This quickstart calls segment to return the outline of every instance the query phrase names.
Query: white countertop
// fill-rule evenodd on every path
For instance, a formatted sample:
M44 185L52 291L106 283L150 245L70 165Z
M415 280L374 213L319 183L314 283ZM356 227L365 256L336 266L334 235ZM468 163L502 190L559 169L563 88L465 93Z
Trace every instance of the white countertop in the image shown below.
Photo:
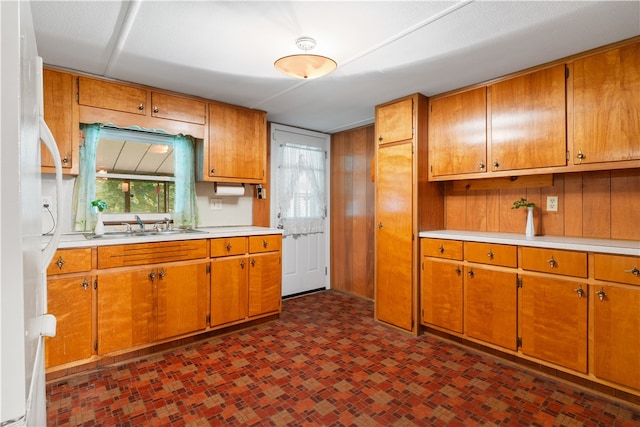
M59 248L72 248L102 246L138 243L144 243L170 241L191 240L227 237L236 237L256 235L282 234L282 230L273 228L248 226L223 226L217 227L201 227L197 228L198 232L192 232L162 235L130 236L107 238L91 238L92 233L77 233L63 234L60 239ZM49 236L43 236L43 245L46 245L50 238Z
M640 256L640 241L600 239L556 236L536 236L528 238L523 234L511 233L480 232L476 231L452 230L437 230L435 231L423 231L419 233L419 237L423 238L433 238L502 244L547 248L583 251L636 256Z

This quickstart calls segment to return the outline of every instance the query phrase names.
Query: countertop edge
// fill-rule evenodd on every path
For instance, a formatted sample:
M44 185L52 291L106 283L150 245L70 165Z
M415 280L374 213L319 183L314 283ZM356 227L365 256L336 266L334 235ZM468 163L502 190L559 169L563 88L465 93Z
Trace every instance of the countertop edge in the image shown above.
M640 256L640 241L599 239L557 236L536 236L528 238L521 234L511 233L499 233L457 230L435 230L433 231L423 231L419 232L419 238L432 238L478 242L482 242L523 246L545 248L583 251L621 255Z
M192 233L131 237L103 239L86 239L86 233L79 233L63 234L58 245L58 249L82 248L128 244L192 240L231 237L239 237L257 235L282 234L282 230L273 228L250 226L223 226L219 227L198 227L199 233ZM43 236L43 247L49 240L49 236Z

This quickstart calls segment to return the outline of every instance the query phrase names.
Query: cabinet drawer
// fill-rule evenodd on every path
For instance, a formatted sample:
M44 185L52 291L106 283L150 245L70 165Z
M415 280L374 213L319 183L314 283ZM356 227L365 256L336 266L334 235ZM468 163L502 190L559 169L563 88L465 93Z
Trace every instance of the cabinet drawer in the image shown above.
M204 125L205 123L205 117L206 105L204 102L181 97L164 94L160 93L152 92L151 96L152 104L151 115L155 117Z
M464 242L464 252L466 261L509 267L517 267L517 247L515 246L487 243L469 242Z
M421 244L421 248L422 256L436 257L441 258L458 260L462 260L462 252L463 246L461 241L441 239L422 239Z
M249 237L249 252L252 253L279 251L281 250L282 235L265 235L263 236L253 236Z
M598 254L594 254L594 275L596 279L636 285L640 285L640 257L618 255Z
M79 77L79 104L94 107L142 115L146 115L147 91L140 88L83 77Z
M536 271L585 278L587 277L587 254L583 252L578 252L552 249L521 247L521 256L522 268L526 270Z
M207 240L203 239L201 240L149 243L134 244L110 246L103 246L98 248L98 269L108 268L152 264L187 260L201 258L206 258L208 254Z
M211 257L218 257L234 255L241 255L247 253L247 237L231 237L229 238L223 238L211 239L210 243L211 249Z
M89 271L91 270L91 248L81 248L79 249L63 249L57 250L52 260L47 269L47 275L52 275L69 273Z

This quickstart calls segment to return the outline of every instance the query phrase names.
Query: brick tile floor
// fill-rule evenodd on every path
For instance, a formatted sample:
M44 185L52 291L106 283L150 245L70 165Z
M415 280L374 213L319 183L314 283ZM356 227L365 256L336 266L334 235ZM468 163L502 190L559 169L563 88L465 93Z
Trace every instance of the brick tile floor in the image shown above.
M197 426L220 425L275 426L458 426L491 425L542 426L640 426L640 409L544 377L489 356L472 351L430 335L411 337L375 323L372 303L333 291L326 291L284 301L281 320L248 330L195 343L191 345L56 382L47 385L47 417L49 426L75 425L96 426Z

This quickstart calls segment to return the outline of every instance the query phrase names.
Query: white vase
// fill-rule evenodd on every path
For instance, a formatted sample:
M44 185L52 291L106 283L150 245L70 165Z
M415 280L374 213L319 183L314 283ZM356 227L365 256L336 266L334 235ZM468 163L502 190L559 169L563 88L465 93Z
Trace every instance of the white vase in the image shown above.
M97 211L97 218L94 230L94 234L97 235L103 235L104 233L104 225L102 217L102 212Z
M531 237L535 236L535 232L533 218L533 207L527 207L527 216L526 229L525 233L526 237Z

